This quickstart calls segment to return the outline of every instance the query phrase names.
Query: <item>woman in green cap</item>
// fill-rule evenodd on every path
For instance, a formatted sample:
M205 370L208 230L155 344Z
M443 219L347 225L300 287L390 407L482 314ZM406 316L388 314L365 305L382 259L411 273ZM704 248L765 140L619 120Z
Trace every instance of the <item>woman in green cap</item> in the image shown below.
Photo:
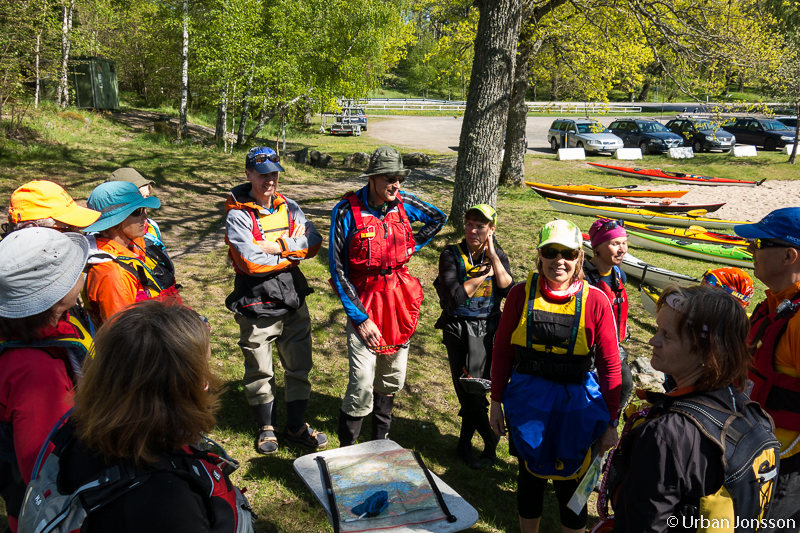
M440 256L438 277L434 284L439 296L442 313L435 327L443 331L443 343L447 351L453 381L460 406L459 415L463 418L456 453L473 469L481 468L483 462L488 465L495 463L499 437L492 432L487 413L488 403L486 396L490 386L491 350L500 317L500 304L513 285L508 256L495 242L496 210L486 204L478 204L467 210L465 216L464 238L460 243L446 247ZM484 441L484 450L478 459L472 453L472 439L476 430Z
M587 520L586 505L577 513L567 506L595 455L608 449L616 442L621 379L617 332L610 301L604 292L583 280L582 234L576 225L566 220L554 220L541 229L536 270L529 273L526 283L515 286L510 292L500 320L493 351L490 420L493 430L499 435L505 435L507 421L509 432L509 451L520 459L517 496L521 533L537 533L542 515L544 493L550 478L559 504L562 532L583 533Z

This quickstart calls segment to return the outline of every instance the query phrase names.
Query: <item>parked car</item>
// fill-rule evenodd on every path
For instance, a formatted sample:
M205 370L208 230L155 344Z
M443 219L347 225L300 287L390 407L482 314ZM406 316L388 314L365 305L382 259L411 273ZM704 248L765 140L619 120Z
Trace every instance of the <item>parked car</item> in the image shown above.
M707 118L691 117L679 117L668 122L666 126L669 130L683 138L685 146L691 146L696 154L705 150L722 150L724 153L730 151L736 142L736 137L724 129L720 128L714 124Z
M779 116L774 118L791 129L795 129L797 125L797 116Z
M757 146L762 146L765 150L769 151L784 147L788 144L793 144L795 140L795 130L784 124L774 119L745 117L736 119L732 126L726 126L727 129L736 135L740 142Z
M556 119L551 126L547 135L547 139L553 151L557 151L560 147L569 148L582 148L587 152L597 153L604 152L613 153L624 146L623 140L610 132L600 123L591 119Z
M683 146L683 138L672 132L656 120L631 118L633 119L618 119L609 126L609 130L622 139L625 147L639 147L644 155L651 153L664 153L670 148Z

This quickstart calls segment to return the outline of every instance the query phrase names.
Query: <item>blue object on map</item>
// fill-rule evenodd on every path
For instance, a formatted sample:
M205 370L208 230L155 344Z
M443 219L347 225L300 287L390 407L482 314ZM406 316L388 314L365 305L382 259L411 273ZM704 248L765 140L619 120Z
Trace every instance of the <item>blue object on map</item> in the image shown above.
M351 512L355 515L360 517L366 514L366 517L371 518L378 515L388 507L388 491L377 491L366 499L365 501L352 508Z

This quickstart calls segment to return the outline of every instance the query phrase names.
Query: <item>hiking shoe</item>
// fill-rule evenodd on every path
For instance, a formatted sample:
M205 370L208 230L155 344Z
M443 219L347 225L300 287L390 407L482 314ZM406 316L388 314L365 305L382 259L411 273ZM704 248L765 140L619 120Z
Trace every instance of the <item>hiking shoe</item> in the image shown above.
M278 441L276 436L274 427L270 425L265 425L260 427L260 433L257 439L256 446L256 451L261 454L268 455L276 452L278 448Z
M312 429L306 422L296 433L291 432L288 427L285 428L283 436L287 440L301 444L305 446L317 449L325 446L328 444L328 440L325 434Z

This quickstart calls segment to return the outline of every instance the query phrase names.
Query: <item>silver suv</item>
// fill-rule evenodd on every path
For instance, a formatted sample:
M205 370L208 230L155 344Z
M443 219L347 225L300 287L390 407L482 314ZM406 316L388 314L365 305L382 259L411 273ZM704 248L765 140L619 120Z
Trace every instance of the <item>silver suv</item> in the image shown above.
M583 148L586 152L598 153L602 152L613 153L618 149L622 148L624 144L622 139L608 131L603 125L593 119L555 119L548 132L547 138L552 150L556 151L560 148Z

